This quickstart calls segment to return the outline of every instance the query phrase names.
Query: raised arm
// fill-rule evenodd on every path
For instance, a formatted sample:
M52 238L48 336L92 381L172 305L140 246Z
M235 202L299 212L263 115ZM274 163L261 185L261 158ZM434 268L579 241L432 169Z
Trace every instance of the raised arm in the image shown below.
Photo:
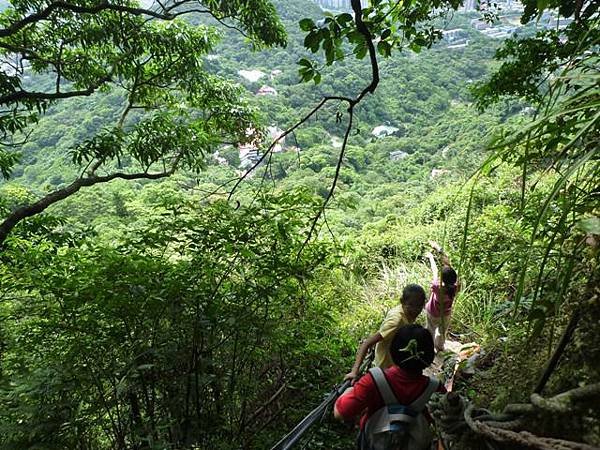
M357 352L355 362L352 368L351 372L345 375L344 380L348 379L353 380L357 378L359 373L360 367L368 352L370 348L380 342L383 338L379 332L378 332L365 339L361 344Z
M430 240L429 243L432 249L436 251L440 256L443 265L446 266L451 266L449 258L445 252L444 251L441 245L436 242L437 241Z
M438 268L433 255L431 252L426 252L426 256L429 260L430 266L432 273L433 282L434 284L438 282Z

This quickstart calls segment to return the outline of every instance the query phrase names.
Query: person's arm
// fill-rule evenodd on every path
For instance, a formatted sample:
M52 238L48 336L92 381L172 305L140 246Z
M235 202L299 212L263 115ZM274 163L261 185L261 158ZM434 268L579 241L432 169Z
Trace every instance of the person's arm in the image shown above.
M451 266L450 261L448 256L444 251L440 244L439 245L436 241L430 240L429 243L433 250L434 250L440 255L442 263L445 266Z
M353 380L357 378L360 367L370 348L375 345L383 339L382 335L378 332L377 332L366 339L362 342L357 352L355 362L353 366L351 371L344 377L344 381L348 379Z
M339 412L336 405L335 407L334 405L334 418L343 422L344 418Z
M335 402L333 413L336 419L344 421L351 421L361 415L363 411L369 407L374 401L376 387L371 376L366 375L362 377L355 383L353 387L346 390Z
M426 252L426 256L429 260L430 266L432 273L432 283L437 285L438 281L438 268L433 255L431 252Z
M346 420L344 416L342 416L337 406L337 400L334 406L334 410L333 411L335 420L336 419L342 421ZM353 393L353 389L354 388L350 387L339 397L341 398L347 395L351 395Z

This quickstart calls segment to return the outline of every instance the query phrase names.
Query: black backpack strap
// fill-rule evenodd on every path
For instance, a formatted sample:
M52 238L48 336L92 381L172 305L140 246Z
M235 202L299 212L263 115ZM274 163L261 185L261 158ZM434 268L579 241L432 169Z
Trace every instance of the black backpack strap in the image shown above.
M369 372L372 376L379 391L386 406L395 404L399 403L393 392L386 378L382 369L378 367L369 369Z
M437 379L433 377L429 377L428 384L425 389L423 393L415 400L408 407L414 411L419 412L423 411L432 394L438 389L440 383Z

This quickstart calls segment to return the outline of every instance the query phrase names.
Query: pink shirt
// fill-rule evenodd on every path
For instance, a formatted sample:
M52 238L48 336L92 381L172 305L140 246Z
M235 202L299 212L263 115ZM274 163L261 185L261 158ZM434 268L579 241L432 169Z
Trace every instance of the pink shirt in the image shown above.
M431 294L430 299L427 303L425 307L426 311L433 317L440 317L441 303L440 299L441 295L441 290L439 282L440 281L434 280L431 285ZM454 297L450 297L446 295L444 299L444 315L447 315L451 313Z

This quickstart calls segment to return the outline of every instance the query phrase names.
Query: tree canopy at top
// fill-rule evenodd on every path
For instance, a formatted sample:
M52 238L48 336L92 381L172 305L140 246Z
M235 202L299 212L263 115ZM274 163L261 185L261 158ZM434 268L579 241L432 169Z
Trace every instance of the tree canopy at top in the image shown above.
M255 113L243 99L241 87L207 72L202 59L214 48L220 37L218 27L194 24L194 16L203 15L210 16L224 26L237 28L256 46L285 46L286 34L271 1L261 0L155 2L142 5L133 1L14 1L0 16L0 53L3 63L0 73L0 171L5 179L19 160L19 144L26 141L29 128L52 103L75 97L87 98L96 92L117 89L127 97L121 113L113 125L73 148L69 157L82 168L81 176L66 187L11 212L0 226L0 242L19 221L42 211L48 206L76 192L82 187L115 179L162 178L181 168L197 171L202 167L204 155L223 142L238 142L253 139L245 133L255 122ZM42 74L53 81L33 85L26 80L32 74ZM130 119L131 113L140 109L147 114ZM116 170L123 161L127 161L127 171Z

